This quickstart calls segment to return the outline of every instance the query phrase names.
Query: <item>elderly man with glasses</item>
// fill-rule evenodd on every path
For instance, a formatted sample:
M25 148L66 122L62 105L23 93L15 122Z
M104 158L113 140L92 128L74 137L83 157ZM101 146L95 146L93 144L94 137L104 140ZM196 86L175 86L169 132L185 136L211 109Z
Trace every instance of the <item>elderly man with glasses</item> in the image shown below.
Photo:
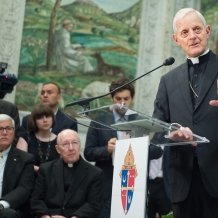
M20 150L11 145L15 136L15 123L13 119L9 116L5 114L0 114L0 218L22 218L26 217L26 206L32 190L34 185L34 181L35 177L34 172L34 157L30 154Z
M80 154L81 145L79 136L75 131L67 129L58 134L56 148L61 157L61 158L47 163L41 164L39 170L34 189L31 201L31 209L33 214L41 218L80 218L85 217L96 218L103 205L102 183L103 177L103 171L100 169L84 161Z

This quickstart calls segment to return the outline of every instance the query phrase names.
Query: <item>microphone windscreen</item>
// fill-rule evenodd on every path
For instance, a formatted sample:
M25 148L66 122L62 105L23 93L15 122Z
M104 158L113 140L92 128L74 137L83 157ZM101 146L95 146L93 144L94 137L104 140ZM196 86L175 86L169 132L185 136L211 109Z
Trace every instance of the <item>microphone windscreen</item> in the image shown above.
M162 64L166 66L172 65L175 61L176 60L172 57L171 57L167 59L166 59L164 63Z

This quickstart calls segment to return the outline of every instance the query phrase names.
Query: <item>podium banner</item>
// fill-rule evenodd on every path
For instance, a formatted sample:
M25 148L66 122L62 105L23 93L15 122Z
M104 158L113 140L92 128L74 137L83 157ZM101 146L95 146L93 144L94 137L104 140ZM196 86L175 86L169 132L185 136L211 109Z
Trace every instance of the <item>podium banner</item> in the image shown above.
M115 154L114 161L113 186L112 196L111 213L111 218L126 218L145 217L146 209L146 194L147 186L146 188L147 171L149 142L149 136L143 137L130 139L118 140L116 144Z

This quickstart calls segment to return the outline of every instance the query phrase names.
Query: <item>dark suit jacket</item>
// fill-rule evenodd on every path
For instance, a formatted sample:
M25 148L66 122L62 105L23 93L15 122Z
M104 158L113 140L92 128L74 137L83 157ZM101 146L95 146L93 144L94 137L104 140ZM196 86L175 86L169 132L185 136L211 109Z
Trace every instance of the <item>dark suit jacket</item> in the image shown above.
M103 130L108 128L99 124L98 123L103 123L109 126L114 123L114 118L113 114L109 113L108 114L107 116L101 116L97 118L96 119L97 123L96 123L92 121L89 126L91 126L88 131L86 141L84 153L84 157L89 161L94 161L96 162L96 166L100 168L104 171L104 184L103 188L104 198L106 198L111 195L112 191L113 169L112 160L111 156L108 152L107 148L108 142L111 138L117 138L117 132L114 130L110 130L104 131L106 130ZM149 154L151 159L155 159L160 157L162 153L162 149L158 147L151 145L150 147ZM132 120L133 117L129 116L129 120ZM99 129L94 129L94 128L98 128Z
M166 193L168 198L171 199L170 187L169 178L169 159L170 151L170 147L166 146L164 147L163 158L162 166L163 174L164 185L165 191Z
M168 146L164 146L163 151L162 158L162 168L163 174L164 188L168 198L171 200L170 186L169 179L169 165L170 147ZM151 143L155 144L159 144L163 138L164 138L164 142L164 143L168 143L166 142L171 140L165 138L164 137L167 133L165 131L163 132L157 132L155 133L153 139L152 137ZM157 194L155 187L151 187L154 191L156 195L156 192ZM155 183L151 182L153 183L148 183L151 185L155 186ZM159 188L159 184L156 188L160 189ZM149 161L151 160L149 157ZM149 165L150 167L150 162Z
M218 187L217 183L218 179L218 160L217 156L218 152L218 136L217 132L218 116L218 108L209 105L209 101L218 99L217 89L218 69L218 58L214 53L210 52L210 57L205 70L201 88L195 108L194 110L191 97L191 91L189 85L188 66L186 62L162 77L160 83L154 106L154 112L153 116L168 123L178 123L183 126L188 127L196 134L205 137L211 141L207 144L198 144L196 151L202 179L208 193L213 197L218 198ZM187 145L183 146L172 146L170 149L170 155L169 172L172 197L172 202L179 202L184 200L187 196L189 192L192 176L194 154L192 145Z
M20 210L23 206L27 203L32 191L34 184L35 177L34 172L34 159L33 155L18 149L12 146L9 152L7 160L5 166L3 178L2 192L2 196L1 200L5 200L9 203L11 208L15 210Z
M76 119L71 117L74 120L72 120L65 115L64 113L59 110L58 109L56 116L56 123L54 127L52 128L52 132L57 135L58 134L63 130L66 129L71 129L75 131L79 130L78 129L77 127L77 123ZM29 115L28 115L24 117L23 116L22 125L22 131L27 131L27 124Z
M50 215L60 215L64 216L68 218L76 215L82 218L96 218L103 205L102 186L103 173L101 170L85 161L80 156L80 161L73 180L65 197L64 195L63 164L63 160L59 159L46 163L40 165L40 167L36 181L35 187L32 195L31 204L31 209L33 214L40 213Z
M6 114L8 115L14 120L15 124L15 137L13 145L17 145L16 144L19 138L20 128L20 122L18 108L13 104L7 101L1 100L0 98L0 114Z

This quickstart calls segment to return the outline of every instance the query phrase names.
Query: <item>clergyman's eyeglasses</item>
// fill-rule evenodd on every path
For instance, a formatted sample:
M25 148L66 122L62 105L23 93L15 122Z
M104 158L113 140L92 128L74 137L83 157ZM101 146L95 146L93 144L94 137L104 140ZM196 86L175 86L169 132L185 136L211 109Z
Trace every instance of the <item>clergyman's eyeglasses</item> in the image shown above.
M79 147L80 143L79 141L75 141L71 142L66 142L60 145L65 149L68 149L70 145L70 144L75 148Z

